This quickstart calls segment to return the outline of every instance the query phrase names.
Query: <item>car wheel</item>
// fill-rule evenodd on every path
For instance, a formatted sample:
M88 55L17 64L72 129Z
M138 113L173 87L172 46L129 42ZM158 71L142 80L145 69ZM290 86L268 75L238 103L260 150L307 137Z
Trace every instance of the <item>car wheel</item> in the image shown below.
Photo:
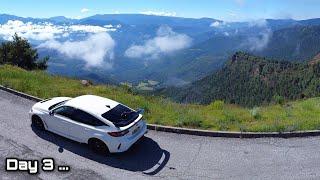
M33 116L32 117L32 124L36 129L41 130L45 130L44 124L40 117L35 115Z
M109 154L109 150L106 144L100 140L96 139L90 139L88 143L90 148L90 149L99 154L100 154L104 155Z

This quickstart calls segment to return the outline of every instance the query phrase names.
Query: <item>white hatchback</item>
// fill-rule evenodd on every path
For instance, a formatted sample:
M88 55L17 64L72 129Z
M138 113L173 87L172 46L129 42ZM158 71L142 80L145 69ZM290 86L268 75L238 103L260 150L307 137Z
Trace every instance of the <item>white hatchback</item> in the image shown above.
M123 152L127 150L147 132L146 124L142 119L142 110L138 110L136 111L118 102L102 97L91 95L84 95L75 98L63 97L58 97L42 101L35 104L30 111L30 114L32 125L38 129L43 130L47 130L65 137L82 143L86 143L96 152L105 154L111 152L109 153Z

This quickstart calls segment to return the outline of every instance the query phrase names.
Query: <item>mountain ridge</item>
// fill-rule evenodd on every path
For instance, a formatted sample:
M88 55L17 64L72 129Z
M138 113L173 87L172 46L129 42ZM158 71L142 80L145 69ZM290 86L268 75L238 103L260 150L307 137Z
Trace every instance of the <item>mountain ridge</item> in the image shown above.
M283 61L272 60L256 56L242 52L236 52L226 63L222 69L194 82L188 86L180 88L175 88L171 87L166 89L159 90L156 94L161 94L169 97L179 102L188 103L193 103L208 104L215 100L223 100L229 103L239 104L245 106L255 106L269 103L275 100L275 98L280 97L289 100L294 100L306 97L314 97L320 95L320 64L309 65L308 63L302 63Z

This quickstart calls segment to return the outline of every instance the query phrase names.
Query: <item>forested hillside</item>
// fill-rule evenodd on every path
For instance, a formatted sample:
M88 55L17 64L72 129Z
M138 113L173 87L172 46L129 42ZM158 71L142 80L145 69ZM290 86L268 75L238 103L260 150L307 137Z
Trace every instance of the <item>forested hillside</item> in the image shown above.
M260 52L253 52L256 54L272 58L276 58L280 60L286 60L303 61L308 60L314 57L320 50L320 26L293 26L295 27L285 28L274 32L268 44L264 50Z
M187 103L198 103L207 104L215 100L223 100L229 103L239 104L245 106L254 106L269 103L273 101L293 100L308 97L320 96L320 64L315 62L311 63L295 63L284 61L268 60L268 59L251 55L241 52L236 52L222 69L186 87L180 88L169 88L160 90L158 93L168 96L177 101Z

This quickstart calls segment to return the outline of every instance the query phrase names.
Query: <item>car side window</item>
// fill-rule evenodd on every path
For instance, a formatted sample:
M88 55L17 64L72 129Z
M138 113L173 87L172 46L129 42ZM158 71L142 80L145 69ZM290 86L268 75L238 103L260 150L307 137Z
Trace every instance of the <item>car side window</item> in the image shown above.
M81 110L76 109L71 119L75 121L83 123L88 125L95 126L102 126L107 125L101 121L93 116Z
M71 107L67 106L62 106L54 110L54 114L56 114L72 119L73 115L75 111L75 109Z

